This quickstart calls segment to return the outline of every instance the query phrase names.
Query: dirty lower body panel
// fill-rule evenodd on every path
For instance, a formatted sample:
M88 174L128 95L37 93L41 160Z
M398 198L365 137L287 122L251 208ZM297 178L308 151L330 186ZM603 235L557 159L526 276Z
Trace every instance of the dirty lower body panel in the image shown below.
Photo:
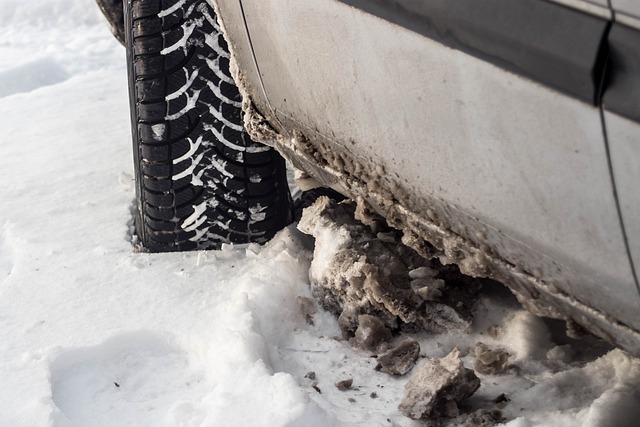
M552 282L544 281L501 257L487 245L476 241L486 227L479 222L476 227L464 218L466 235L453 231L453 223L460 223L465 215L437 200L419 200L373 164L356 157L350 151L328 141L310 140L301 131L295 130L291 137L275 130L248 99L244 101L245 113L245 124L252 137L274 146L296 167L307 172L323 185L329 186L355 200L359 217L364 219L379 215L385 218L389 225L403 232L402 242L427 259L438 258L444 264L457 264L462 273L474 277L490 278L505 284L512 290L522 304L534 314L567 320L570 331L580 334L583 328L606 340L615 344L635 355L640 355L640 333L609 315L592 307L575 296L564 292Z
M529 247L506 233L512 231L489 225L479 216L471 215L410 179L410 173L381 159L379 153L364 154L358 146L364 142L346 139L316 127L285 109L296 100L270 99L269 90L255 65L261 55L254 56L256 45L269 42L268 38L253 39L243 20L243 11L233 3L220 3L219 7L227 33L231 34L232 71L244 98L245 126L254 139L274 147L298 169L304 171L307 186L317 184L333 188L356 202L358 216L364 220L373 213L384 217L389 225L403 232L402 241L426 259L438 258L444 264L455 264L467 275L494 279L507 285L527 308L535 314L568 320L570 331L578 333L584 328L636 355L640 355L640 326L637 314L637 292L622 279L586 275L574 274L572 267ZM436 46L387 27L381 29L401 37L417 49L431 52ZM528 83L512 78L516 94L504 92L505 100L519 94L534 94ZM476 71L486 78L498 80L495 69L479 66ZM256 23L255 31L281 31L261 21ZM245 15L250 7L268 7L265 3L243 2ZM559 102L554 94L544 92L537 98ZM369 19L355 13L347 16L361 24ZM394 152L390 142L386 141L385 152ZM288 76L295 79L305 77L301 69L299 74ZM497 85L496 91L508 90L505 85ZM529 154L520 153L518 158L530 159ZM445 151L456 154L452 147L446 145ZM284 19L288 12L270 18ZM615 256L616 263L626 261L623 257ZM366 122L366 110L358 109ZM598 250L587 244L590 254ZM364 124L355 120L354 125L363 128ZM600 252L614 256L604 247ZM375 103L368 103L369 108L378 108ZM525 147L539 147L532 142ZM450 143L463 143L454 138ZM590 110L577 115L592 114ZM284 57L272 53L275 59ZM574 105L567 101L566 109ZM327 109L335 104L323 104ZM600 143L594 140L593 148ZM590 268L598 270L591 262ZM460 170L460 164L452 164ZM468 60L460 56L459 61Z

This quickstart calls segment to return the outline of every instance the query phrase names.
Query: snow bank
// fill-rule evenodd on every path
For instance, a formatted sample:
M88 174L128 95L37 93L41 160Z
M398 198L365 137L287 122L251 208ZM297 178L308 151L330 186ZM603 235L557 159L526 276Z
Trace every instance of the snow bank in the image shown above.
M79 26L102 24L100 10L96 7L95 0L2 0L2 14L0 14L0 27L5 28L11 26L23 25L33 27L65 27L69 29L73 29Z
M227 247L215 252L152 254L135 252L131 239L131 215L134 193L124 51L113 38L92 0L2 0L0 54L0 115L2 119L0 181L0 427L64 426L261 426L276 427L387 426L416 427L421 424L404 417L398 409L408 376L393 376L376 370L377 360L343 342L336 318L311 303L308 275L313 243L290 227L265 246ZM477 341L491 348L504 347L512 356L503 375L478 374L482 385L460 410L499 408L510 426L624 426L638 419L640 363L620 352L561 338L548 322L529 317L507 293L484 291L469 333L458 331L410 334L420 345L421 357L442 357L458 347L465 367L473 367ZM342 391L335 384L351 378L352 386ZM397 336L394 345L406 338Z
M104 18L93 0L1 0L0 27L3 31L0 41L0 72L10 72L17 73L20 69L30 75L60 74L60 68L72 74L86 73L94 69L121 67L124 62L124 50L118 47Z
M26 92L42 87L56 84L66 80L69 76L65 69L56 61L51 58L44 58L0 72L0 98L17 93Z

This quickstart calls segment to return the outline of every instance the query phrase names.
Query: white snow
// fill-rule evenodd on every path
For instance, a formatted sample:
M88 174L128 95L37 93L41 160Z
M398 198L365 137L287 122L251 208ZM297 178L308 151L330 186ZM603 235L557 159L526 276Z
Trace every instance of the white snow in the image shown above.
M155 124L151 125L151 127L153 134L153 139L157 141L162 141L164 135L166 131L166 125L163 123L158 123L160 124Z
M191 138L187 138L190 147L188 151L183 155L173 160L173 164L176 165L183 161L188 159L192 157L200 147L203 142L203 137L204 136L200 135L195 142ZM164 130L164 123L163 126L163 132Z
M0 117L2 121L0 171L0 427L185 426L319 426L420 426L397 411L407 377L396 378L374 371L375 360L334 338L340 334L335 318L319 309L310 325L298 306L299 297L309 297L308 272L311 253L309 240L290 226L265 246L223 247L221 251L161 254L137 253L132 242L131 227L134 192L124 49L112 37L93 0L0 0ZM467 368L474 364L471 350L477 341L508 348L518 369L500 376L481 376L481 389L469 402L476 408L503 392L512 399L503 410L511 426L632 426L640 416L640 362L615 349L601 357L573 357L571 349L552 343L547 324L522 311L509 297L484 296L471 334L417 335L424 355L441 357L459 346ZM338 391L334 384L350 377L355 381L350 391ZM319 394L305 375L314 370ZM496 327L502 332L489 336L490 327Z
M202 89L198 90L194 90L191 95L186 94L186 105L182 109L177 112L173 114L167 114L165 117L166 120L175 120L183 116L193 109L196 105L198 101L200 93L201 93Z

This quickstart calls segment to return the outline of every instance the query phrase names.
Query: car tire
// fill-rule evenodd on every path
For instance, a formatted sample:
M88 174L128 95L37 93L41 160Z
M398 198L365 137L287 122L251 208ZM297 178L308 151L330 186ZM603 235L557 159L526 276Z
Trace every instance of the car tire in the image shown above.
M125 0L125 36L126 40L137 203L135 226L137 235L144 247L154 252L217 248L223 243L263 243L291 221L292 211L284 160L275 150L251 140L243 127L242 98L229 73L229 53L213 9L206 0Z

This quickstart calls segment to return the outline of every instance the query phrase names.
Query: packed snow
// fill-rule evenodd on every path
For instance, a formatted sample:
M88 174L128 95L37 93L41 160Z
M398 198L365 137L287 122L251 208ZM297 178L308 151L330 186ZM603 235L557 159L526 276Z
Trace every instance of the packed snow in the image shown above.
M337 318L316 304L310 291L309 270L314 251L314 240L290 226L265 245L225 246L220 251L152 254L137 250L131 228L134 191L124 49L111 35L93 0L0 0L0 117L2 121L0 179L0 427L52 426L57 427L261 426L278 427L386 426L419 427L424 423L409 419L398 409L413 371L397 376L376 369L377 359L342 338ZM579 342L565 336L561 322L540 319L524 311L504 288L488 286L481 291L470 331L454 330L442 333L408 332L392 337L394 345L410 338L420 343L420 364L446 357L457 348L465 368L474 369L481 385L474 395L458 405L462 413L499 410L506 426L634 426L640 417L640 361L591 337ZM475 426L489 418L468 416L443 421ZM328 262L335 247L315 246L316 257Z

